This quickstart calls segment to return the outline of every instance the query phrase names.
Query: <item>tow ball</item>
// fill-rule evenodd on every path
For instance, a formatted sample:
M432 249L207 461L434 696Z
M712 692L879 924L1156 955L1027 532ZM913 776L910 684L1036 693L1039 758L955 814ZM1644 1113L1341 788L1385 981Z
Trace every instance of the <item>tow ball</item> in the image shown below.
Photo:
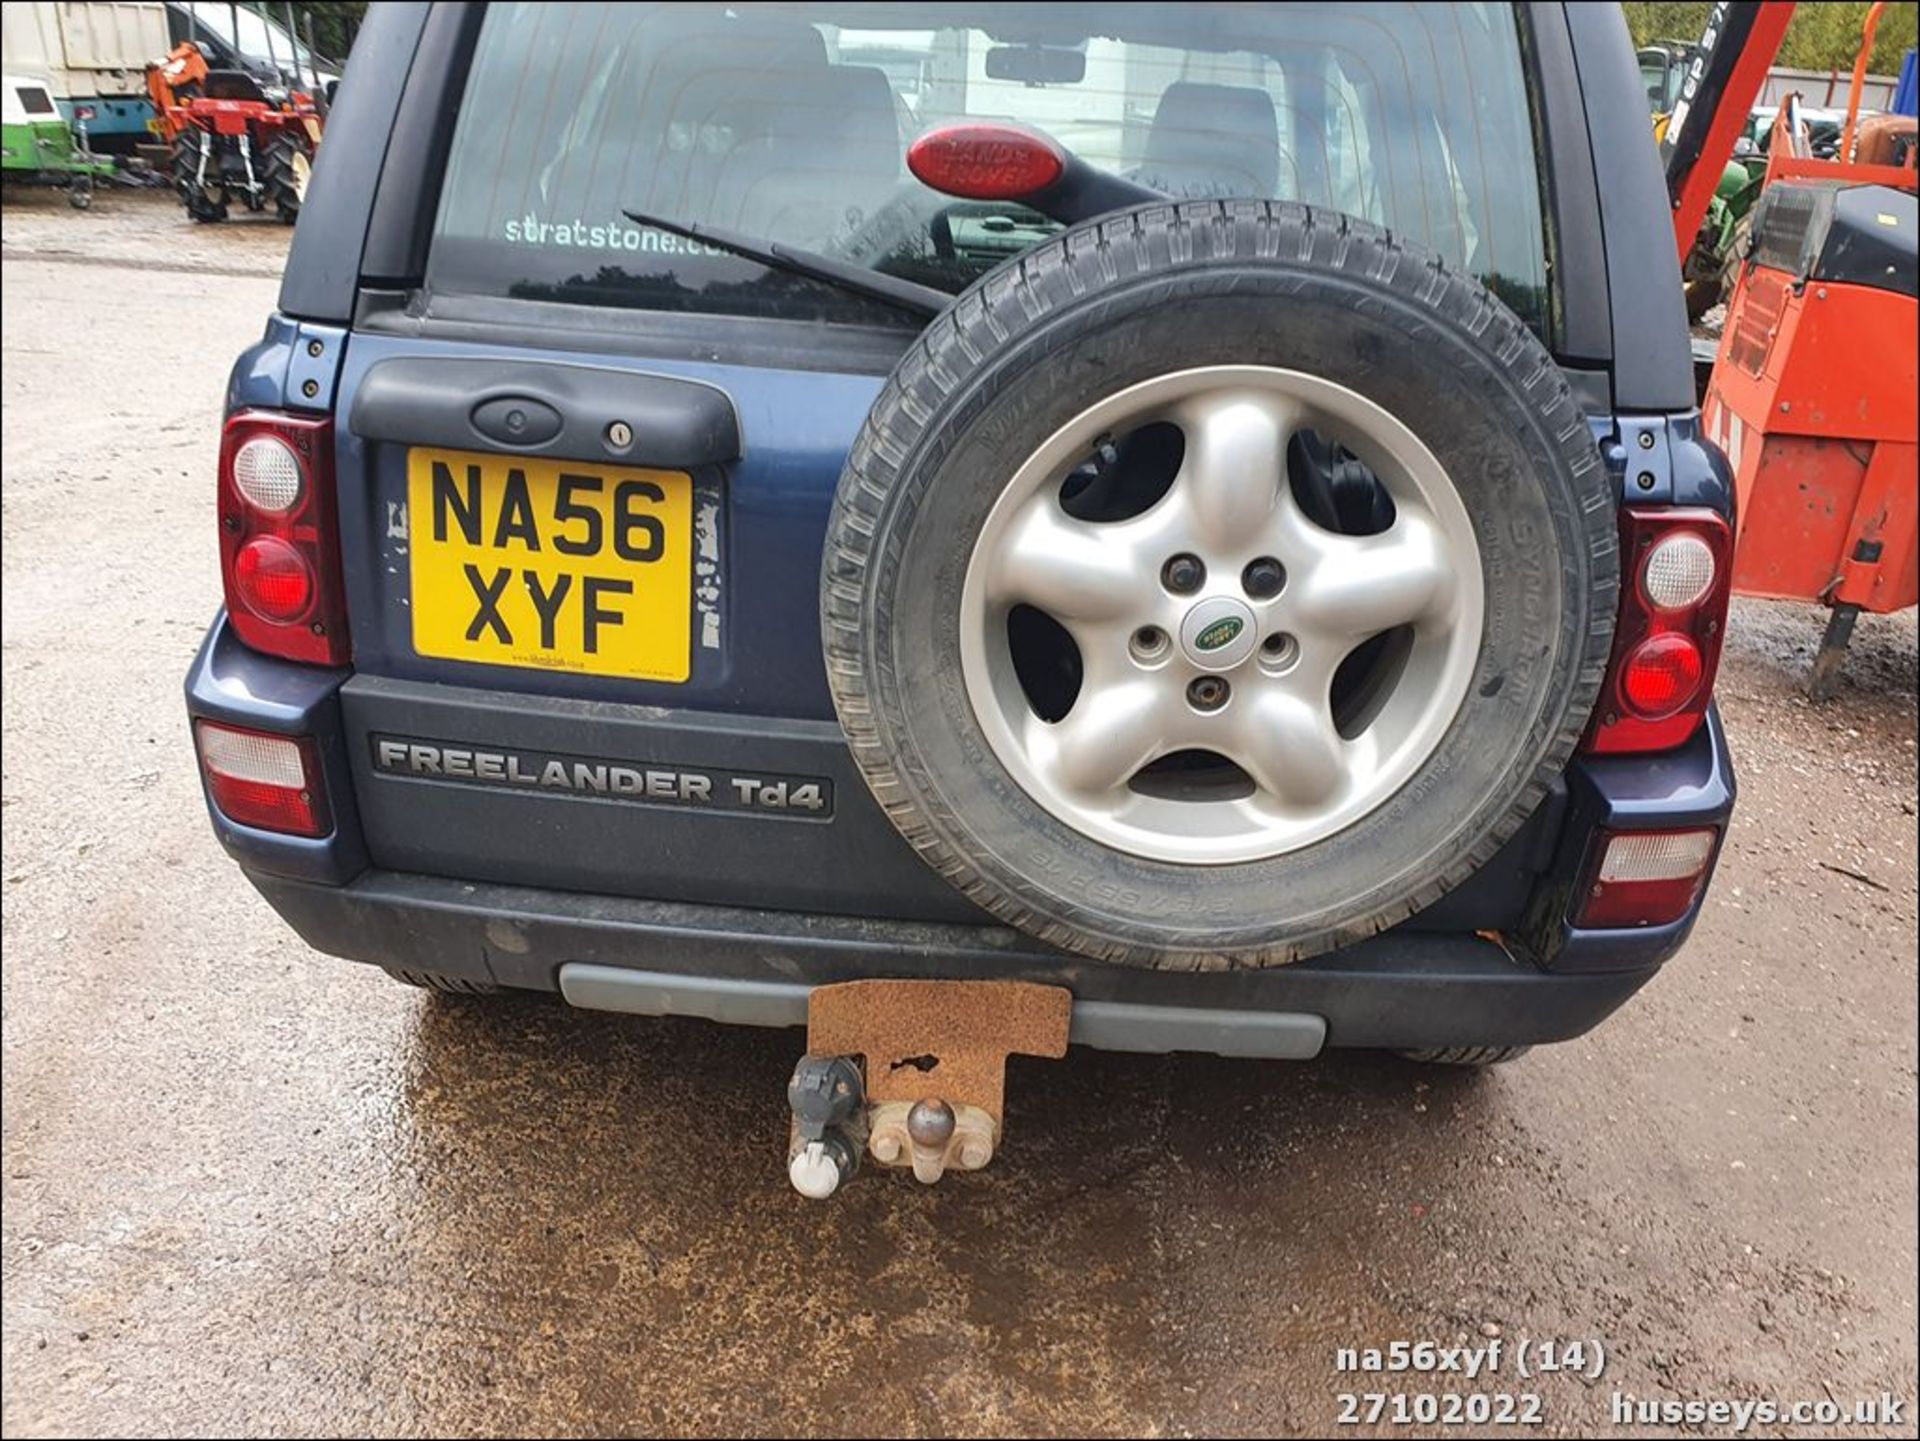
M992 1160L1002 1137L1006 1057L1013 1053L1057 1058L1066 1054L1072 998L1064 988L1021 981L860 981L815 988L809 995L808 1045L789 1082L790 1132L787 1173L796 1190L813 1199L826 1199L857 1171L863 1154L885 1167L910 1168L917 1179L931 1185L950 1170L978 1171Z

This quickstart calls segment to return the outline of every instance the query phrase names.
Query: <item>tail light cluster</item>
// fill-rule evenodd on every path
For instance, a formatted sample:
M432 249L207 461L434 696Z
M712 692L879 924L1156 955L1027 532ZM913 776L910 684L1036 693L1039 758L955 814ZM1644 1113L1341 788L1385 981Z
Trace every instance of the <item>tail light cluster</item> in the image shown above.
M1697 901L1712 863L1719 834L1716 827L1659 831L1599 831L1595 837L1584 881L1574 912L1574 925L1585 928L1628 928L1670 923L1684 917Z
M195 725L195 738L204 777L214 804L223 815L236 823L276 832L311 837L324 836L332 829L315 744L311 737L286 737L202 720Z
M1700 726L1710 700L1722 644L1731 584L1732 530L1718 511L1685 508L1628 508L1621 513L1622 595L1609 671L1585 749L1601 754L1665 750L1686 742Z
M332 420L263 411L244 411L228 419L222 437L218 504L223 578L230 621L240 638L254 649L287 659L315 664L344 665L350 654L342 583L334 480Z

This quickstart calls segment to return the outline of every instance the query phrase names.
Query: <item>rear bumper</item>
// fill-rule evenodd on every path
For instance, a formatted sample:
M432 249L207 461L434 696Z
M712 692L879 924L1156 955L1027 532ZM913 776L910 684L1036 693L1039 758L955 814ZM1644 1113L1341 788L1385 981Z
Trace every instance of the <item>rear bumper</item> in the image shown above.
M237 825L213 810L215 833L264 896L312 946L334 955L568 995L576 1004L772 1025L801 1020L808 985L871 977L1023 978L1067 986L1076 996L1082 1042L1114 1048L1301 1057L1325 1046L1405 1047L1537 1044L1581 1035L1623 1003L1684 942L1698 912L1668 926L1602 931L1572 929L1564 917L1596 831L1724 826L1734 802L1734 776L1717 712L1688 744L1656 757L1577 758L1563 785L1481 873L1403 926L1332 955L1268 971L1171 973L1093 965L995 925L949 890L899 840L852 773L839 734L813 735L807 726L508 698L450 687L402 685L265 659L242 646L217 622L186 680L189 715L316 740L335 833L308 841ZM387 778L369 773L368 756L382 731L565 753L668 754L690 763L829 777L841 798L832 824L716 817ZM642 896L610 894L612 879L636 880Z
M1573 974L1552 974L1478 937L1395 931L1327 956L1276 969L1206 974L1143 971L1096 964L1053 951L1001 927L868 920L602 897L371 871L340 888L250 872L254 885L309 944L333 955L564 994L575 1004L652 1014L691 1014L734 1023L800 1025L810 985L873 977L1021 979L1066 986L1076 994L1076 1041L1105 1048L1304 1058L1327 1046L1396 1048L1544 1043L1582 1035L1653 977L1656 968Z

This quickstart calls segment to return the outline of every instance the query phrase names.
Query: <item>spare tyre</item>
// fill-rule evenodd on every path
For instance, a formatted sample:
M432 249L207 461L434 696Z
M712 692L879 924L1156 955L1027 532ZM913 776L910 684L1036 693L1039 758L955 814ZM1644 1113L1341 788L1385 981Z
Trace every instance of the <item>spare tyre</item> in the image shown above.
M1195 202L1141 206L1074 227L995 270L958 297L901 359L871 410L841 476L823 555L823 638L838 716L873 795L925 860L990 913L1047 941L1108 962L1170 968L1274 965L1338 946L1400 922L1475 872L1538 805L1588 722L1608 655L1619 587L1615 495L1588 428L1549 352L1491 292L1395 234L1338 214L1280 202Z

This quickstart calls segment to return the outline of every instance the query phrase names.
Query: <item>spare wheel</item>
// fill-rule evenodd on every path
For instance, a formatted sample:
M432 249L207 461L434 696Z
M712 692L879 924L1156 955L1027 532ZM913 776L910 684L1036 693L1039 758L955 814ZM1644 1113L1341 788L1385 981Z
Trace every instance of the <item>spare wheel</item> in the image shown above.
M928 862L989 912L1045 940L1109 962L1175 968L1276 965L1381 931L1430 903L1478 869L1539 803L1588 723L1608 654L1619 586L1615 497L1587 426L1549 352L1489 290L1392 233L1337 214L1275 201L1146 205L1073 228L994 271L956 299L895 366L842 473L823 558L823 635L835 705L865 778L892 821Z

